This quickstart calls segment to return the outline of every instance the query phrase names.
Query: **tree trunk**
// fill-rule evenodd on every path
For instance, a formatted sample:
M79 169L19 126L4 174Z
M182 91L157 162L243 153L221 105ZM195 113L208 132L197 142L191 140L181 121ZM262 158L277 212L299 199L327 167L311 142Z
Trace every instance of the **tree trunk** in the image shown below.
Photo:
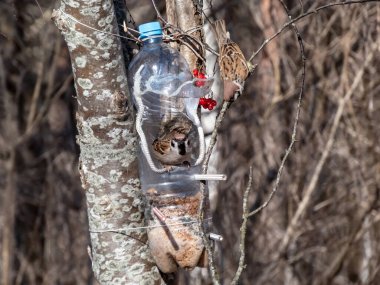
M119 38L113 34L117 34L117 27L112 0L92 1L62 1L53 14L53 19L63 35L68 45L71 57L78 103L77 118L78 137L77 141L80 147L80 170L83 187L86 192L91 243L92 247L91 252L93 270L98 281L103 284L163 284L158 270L151 257L146 242L146 231L142 229L133 229L144 226L144 201L139 188L136 154L137 139L133 129L133 121L128 102L128 91L123 58Z

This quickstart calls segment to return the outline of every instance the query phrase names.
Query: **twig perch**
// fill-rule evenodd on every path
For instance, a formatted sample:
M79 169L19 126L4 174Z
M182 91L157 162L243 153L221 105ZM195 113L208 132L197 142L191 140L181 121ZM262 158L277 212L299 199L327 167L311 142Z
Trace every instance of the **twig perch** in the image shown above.
M242 210L243 208L242 219L242 224L240 228L240 243L239 247L240 249L240 253L239 264L237 270L233 279L230 285L234 285L238 284L239 279L245 267L245 245L247 226L249 209L248 208L248 200L250 192L252 188L253 174L253 169L251 165L249 172L249 179L248 184L245 190L243 198L243 203Z

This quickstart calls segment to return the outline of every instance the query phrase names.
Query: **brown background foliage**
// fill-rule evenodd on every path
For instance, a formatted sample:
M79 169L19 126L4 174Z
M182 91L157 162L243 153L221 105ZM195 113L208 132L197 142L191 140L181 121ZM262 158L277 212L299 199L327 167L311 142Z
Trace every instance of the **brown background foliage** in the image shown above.
M250 218L248 225L246 267L239 284L378 284L380 280L379 206L380 164L380 109L380 65L379 49L360 78L360 82L344 108L334 139L334 144L320 173L316 172L316 166L326 148L339 102L350 89L374 42L379 44L380 24L380 3L368 3L326 9L297 23L305 45L307 63L305 90L296 144L288 160L275 199L260 213ZM21 0L15 1L7 0L0 3L0 172L1 206L0 225L2 276L12 274L15 284L90 284L94 282L87 253L88 238L85 203L77 169L78 150L75 141L75 95L66 47L51 19L52 1L39 1L43 13L34 1ZM216 262L224 283L229 283L236 269L239 256L239 229L241 221L242 196L248 180L248 167L253 166L253 188L248 205L252 211L263 203L274 186L277 170L291 138L301 77L301 60L297 39L290 29L271 42L255 59L258 67L254 75L248 79L244 95L230 108L219 132L222 162L219 172L228 174L228 181L219 184L214 217L215 231L223 235L225 240L216 247ZM252 54L262 42L280 28L287 19L279 3L274 0L253 1L214 1L211 15L226 20L232 39L238 42L246 55ZM307 206L293 231L288 246L279 254L280 243L314 175L319 179ZM150 1L128 1L127 5L137 23L154 19L155 13ZM293 18L305 11L327 3L324 1L302 1L288 0ZM186 281L190 284L208 284L198 278Z

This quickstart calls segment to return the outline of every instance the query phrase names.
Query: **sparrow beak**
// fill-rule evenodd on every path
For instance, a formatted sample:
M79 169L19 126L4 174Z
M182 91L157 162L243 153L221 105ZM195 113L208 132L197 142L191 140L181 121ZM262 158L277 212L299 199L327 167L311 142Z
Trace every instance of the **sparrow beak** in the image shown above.
M179 155L186 155L186 141L182 140L175 140L177 144L178 150Z

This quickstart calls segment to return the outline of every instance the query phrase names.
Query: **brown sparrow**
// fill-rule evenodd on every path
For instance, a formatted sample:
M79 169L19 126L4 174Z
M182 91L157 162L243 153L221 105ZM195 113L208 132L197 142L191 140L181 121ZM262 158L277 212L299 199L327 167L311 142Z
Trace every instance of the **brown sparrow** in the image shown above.
M164 165L167 170L171 170L173 166L185 165L190 166L190 162L192 150L194 128L193 122L184 115L178 115L173 118L161 126L157 139L155 139L152 145L153 147L153 156Z
M224 83L224 101L232 101L236 100L238 96L242 93L244 87L244 83L249 74L253 71L253 67L251 63L246 60L241 50L237 44L230 39L229 34L226 29L225 22L224 20L218 20L213 23L213 26L216 34L216 38L218 42L219 50L219 64L221 76Z

